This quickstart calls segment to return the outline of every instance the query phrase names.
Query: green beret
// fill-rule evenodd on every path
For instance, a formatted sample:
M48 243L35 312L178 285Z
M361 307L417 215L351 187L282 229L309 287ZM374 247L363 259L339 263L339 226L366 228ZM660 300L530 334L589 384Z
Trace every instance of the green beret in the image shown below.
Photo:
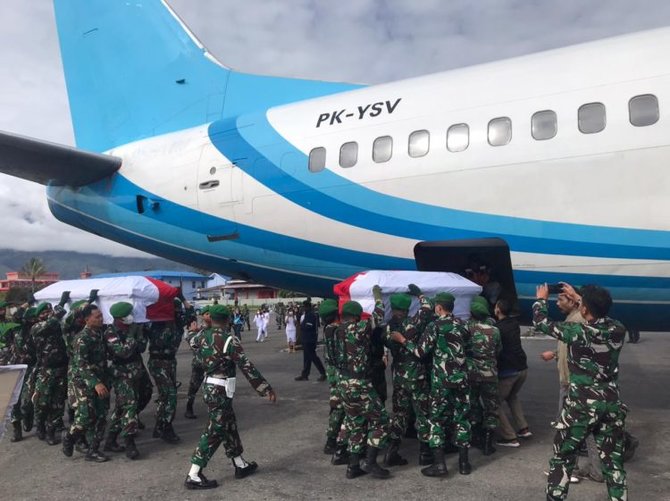
M342 312L344 315L357 316L361 316L363 309L359 302L353 301L349 301L344 304L342 308Z
M397 294L391 294L390 299L391 309L402 310L409 310L410 306L412 302L412 298L410 295L402 293Z
M35 311L35 315L38 316L43 312L48 309L52 309L50 303L45 302L41 302L36 308Z
M9 303L5 301L0 301L0 309L6 309L9 305Z
M75 302L70 306L70 310L71 312L83 307L87 304L88 304L87 300L79 300Z
M35 318L36 314L36 308L32 307L25 309L25 311L23 317L24 320L30 320Z
M212 320L223 320L230 317L230 311L228 307L223 305L216 304L209 307L209 311L210 317L211 315Z
M112 317L116 319L123 318L127 316L132 313L133 309L133 304L126 302L118 302L113 304L110 308L110 313Z
M333 299L326 299L321 302L318 309L318 313L320 317L324 318L333 314L338 311L338 302Z
M207 306L202 307L200 311L201 313L201 315L203 315L207 313L210 313L210 310L211 306L209 305L205 305Z
M480 296L475 296L472 300L470 308L471 313L476 316L481 317L489 316L490 314L489 306L488 302L484 297Z
M455 302L455 297L453 294L449 293L441 292L443 293L439 293L433 298L433 302L438 303L451 303Z

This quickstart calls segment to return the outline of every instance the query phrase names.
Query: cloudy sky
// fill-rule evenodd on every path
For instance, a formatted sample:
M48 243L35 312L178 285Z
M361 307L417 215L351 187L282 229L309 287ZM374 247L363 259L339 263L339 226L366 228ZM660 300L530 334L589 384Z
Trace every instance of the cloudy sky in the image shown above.
M226 65L242 71L261 74L375 84L485 62L630 32L670 25L670 3L666 0L355 0L244 0L168 0L174 8L210 50ZM0 5L0 129L70 145L74 145L51 0L1 0ZM56 221L47 208L43 187L0 174L0 210L3 236L0 246L24 250L75 250L100 252L116 255L139 255L136 251L85 233Z

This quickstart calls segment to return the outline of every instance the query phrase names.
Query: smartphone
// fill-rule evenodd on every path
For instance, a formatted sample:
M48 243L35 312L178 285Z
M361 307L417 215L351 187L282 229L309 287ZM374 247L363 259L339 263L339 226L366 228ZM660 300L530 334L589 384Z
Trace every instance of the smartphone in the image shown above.
M548 290L549 294L559 294L563 292L563 288L562 284L558 283L556 284L548 284Z

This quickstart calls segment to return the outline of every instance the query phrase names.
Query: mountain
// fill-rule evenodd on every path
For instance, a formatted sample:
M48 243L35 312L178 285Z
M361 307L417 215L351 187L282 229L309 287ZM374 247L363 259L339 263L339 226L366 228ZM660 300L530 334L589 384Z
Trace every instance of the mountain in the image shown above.
M86 269L94 275L104 273L130 272L156 270L172 270L197 271L185 265L159 258L125 257L117 257L92 253L79 253L68 251L22 251L7 249L0 249L0 277L4 278L6 272L19 271L28 260L33 257L41 259L47 272L58 272L61 279L76 279L80 277L80 273Z

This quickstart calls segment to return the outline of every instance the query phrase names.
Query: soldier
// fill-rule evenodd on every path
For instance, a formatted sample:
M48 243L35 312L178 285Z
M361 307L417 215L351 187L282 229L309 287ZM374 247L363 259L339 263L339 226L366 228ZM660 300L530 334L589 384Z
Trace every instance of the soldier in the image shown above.
M9 305L5 302L0 302L0 365L25 364L24 355L18 351L17 347L16 338L20 335L21 327L20 323L6 321L6 307ZM22 427L21 429L22 415L21 409L22 395L12 408L11 415L11 421L13 428L13 435L10 442L17 442L22 440ZM29 370L27 370L24 376L22 391L23 392L29 377Z
M402 344L404 348L420 359L429 355L433 356L431 379L429 423L430 427L429 444L434 457L433 464L421 470L425 476L446 476L448 472L444 459L445 453L444 448L448 431L451 438L459 450L459 473L465 475L470 474L471 470L468 455L470 443L469 401L467 368L463 341L464 325L452 315L455 299L450 293L438 293L433 300L437 319L427 325L425 331L417 341L410 341L396 331L392 335L393 340Z
M38 321L31 329L30 334L34 341L36 350L36 372L35 391L33 395L33 402L35 410L35 419L37 426L37 435L40 440L46 439L49 445L55 445L60 442L55 436L56 427L62 424L66 397L68 356L58 316L54 315L51 305L47 303L40 303L35 310ZM62 316L65 311L61 309L58 314Z
M472 301L470 308L472 318L466 323L465 340L467 361L469 370L471 413L471 424L474 429L483 431L483 441L482 452L485 456L494 453L493 438L498 425L498 419L497 414L499 405L498 394L497 357L502 348L500 335L499 331L489 313L489 306L487 300L481 296L475 296Z
M197 352L207 374L204 387L204 398L209 410L209 422L191 458L191 468L185 480L185 488L190 489L210 489L218 486L217 480L209 480L201 473L219 446L223 442L227 457L231 459L235 469L235 478L243 478L253 473L257 468L256 462L246 462L242 456L243 449L237 429L236 420L232 405L236 382L235 367L237 365L255 390L262 396L267 396L271 402L277 401L275 392L246 356L239 340L231 334L229 325L230 311L226 306L216 305L210 308L212 328L204 331L198 341Z
M76 397L74 389L73 376L73 365L75 362L72 352L74 337L84 328L85 324L82 314L83 308L94 301L97 296L97 291L93 291L89 298L90 302L86 300L77 301L70 306L70 310L65 318L63 326L63 331L69 360L67 376L68 423L70 426L74 423L74 419L76 403ZM88 449L88 445L86 437L82 435L77 443L77 450L85 453Z
M385 331L385 342L393 354L392 370L393 374L393 414L390 427L391 443L386 453L385 464L390 466L407 464L407 460L398 455L401 439L406 432L411 412L414 411L416 418L417 436L420 442L420 465L427 465L433 462L428 443L429 437L429 427L427 419L429 408L429 383L427 378L429 362L418 359L402 348L400 344L392 340L392 333L397 332L407 339L417 341L433 315L430 302L416 285L410 284L409 289L412 294L391 294L390 299L392 318ZM419 297L421 308L411 319L408 314L412 302L411 295ZM378 302L381 300L381 290L377 286L373 291Z
M13 409L11 418L15 433L10 441L14 442L22 440L21 422L23 425L23 431L29 432L33 428L34 412L32 397L35 386L35 365L37 357L35 345L29 331L35 323L35 308L28 308L24 304L14 315L14 320L21 325L14 333L14 354L16 363L26 364L27 368L24 379L19 400Z
M119 432L124 439L125 452L129 459L136 459L139 455L134 439L138 431L137 414L138 395L141 372L141 351L138 345L143 342L142 328L139 324L133 323L133 304L126 302L117 302L111 306L110 313L114 319L113 324L106 329L104 335L108 353L111 363L111 370L112 382L116 396L115 407L110 423L107 439L104 447L104 451L123 452L124 448L117 443Z
M195 396L204 379L204 368L199 362L196 352L193 353L191 368L192 367L188 391L185 417L189 419L194 419L198 417L193 413L193 408ZM190 346L195 346L197 343L197 337L201 335L204 330L211 328L211 320L209 310L210 306L206 306L201 309L203 324L202 329L198 329L196 325L191 325L186 337L186 339Z
M177 393L176 378L176 353L181 342L182 334L177 328L175 321L159 321L152 323L149 329L149 370L152 375L158 391L158 397L156 401L156 420L153 434L153 438L161 438L168 443L174 444L181 440L175 433L172 424L176 410Z
M620 400L618 384L618 362L626 331L621 323L606 316L613 302L607 289L594 285L586 285L577 293L569 284L563 284L563 292L570 299L579 303L580 312L587 323L550 322L547 311L548 288L545 284L537 287L537 300L533 306L533 324L536 329L566 343L568 347L569 386L568 395L558 419L552 426L557 430L554 440L554 454L551 460L546 493L548 501L561 500L567 497L572 472L575 466L577 452L581 443L589 433L593 433L599 450L604 475L610 500L623 501L627 499L626 473L623 467L626 407Z
M69 457L73 454L74 445L81 435L90 433L90 447L85 457L86 461L104 462L110 459L98 450L104 435L107 419L107 413L109 406L109 376L107 370L107 355L106 346L103 334L103 319L102 312L93 303L84 307L82 314L86 325L75 337L72 344L72 351L74 360L72 377L76 400L75 417L74 423L64 435L62 449L64 454Z

